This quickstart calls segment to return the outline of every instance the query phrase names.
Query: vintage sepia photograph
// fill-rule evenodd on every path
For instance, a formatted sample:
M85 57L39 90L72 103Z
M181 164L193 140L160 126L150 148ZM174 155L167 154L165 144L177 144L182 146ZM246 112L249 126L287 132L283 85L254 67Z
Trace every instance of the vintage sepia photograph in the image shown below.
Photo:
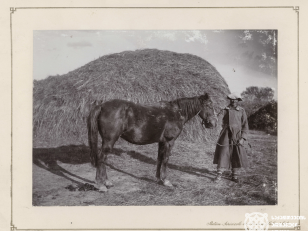
M278 164L277 160L278 102L278 30L246 29L242 30L33 30L33 110L32 203L33 207L54 206L228 206L278 205Z

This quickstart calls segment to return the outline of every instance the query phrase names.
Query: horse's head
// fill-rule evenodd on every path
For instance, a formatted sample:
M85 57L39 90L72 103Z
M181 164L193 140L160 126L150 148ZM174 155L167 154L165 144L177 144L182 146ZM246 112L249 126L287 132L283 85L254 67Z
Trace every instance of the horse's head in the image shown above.
M217 126L218 119L214 108L212 99L210 97L206 92L205 94L199 97L200 102L202 106L201 105L201 109L198 114L201 118L202 120L202 124L207 128L213 128Z

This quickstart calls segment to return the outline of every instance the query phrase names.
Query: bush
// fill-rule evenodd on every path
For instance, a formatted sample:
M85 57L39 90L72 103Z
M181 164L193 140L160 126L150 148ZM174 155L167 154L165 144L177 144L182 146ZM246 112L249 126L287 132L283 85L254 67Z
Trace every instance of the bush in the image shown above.
M263 87L251 86L246 88L246 90L241 93L242 99L243 97L243 103L242 101L240 105L244 107L248 117L257 111L257 110L266 105L273 100L274 96L274 89L267 87Z
M275 134L277 134L277 101L273 100L267 104L248 117L248 121L250 129L263 130L270 133Z

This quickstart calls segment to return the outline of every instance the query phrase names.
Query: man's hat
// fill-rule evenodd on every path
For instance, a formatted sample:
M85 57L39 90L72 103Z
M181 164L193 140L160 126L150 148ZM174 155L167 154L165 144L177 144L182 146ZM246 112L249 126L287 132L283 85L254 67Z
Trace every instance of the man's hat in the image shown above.
M232 93L227 96L229 100L230 99L236 99L240 101L242 101L242 98L236 93Z

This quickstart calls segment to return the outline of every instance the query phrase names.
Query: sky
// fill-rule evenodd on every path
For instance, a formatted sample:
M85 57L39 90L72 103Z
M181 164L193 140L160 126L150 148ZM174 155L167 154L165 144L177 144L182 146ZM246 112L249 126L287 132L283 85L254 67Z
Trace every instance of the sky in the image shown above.
M199 56L213 65L228 83L231 92L241 93L249 86L269 87L275 90L275 96L277 96L277 31L251 30L216 30L174 31L170 30L166 31L106 31L102 30L92 31L72 31L68 30L54 31L45 31L39 30L33 32L33 79L40 80L52 76L65 74L78 68L104 55L126 51L133 51L139 49L152 49L167 50L180 53L187 53Z

